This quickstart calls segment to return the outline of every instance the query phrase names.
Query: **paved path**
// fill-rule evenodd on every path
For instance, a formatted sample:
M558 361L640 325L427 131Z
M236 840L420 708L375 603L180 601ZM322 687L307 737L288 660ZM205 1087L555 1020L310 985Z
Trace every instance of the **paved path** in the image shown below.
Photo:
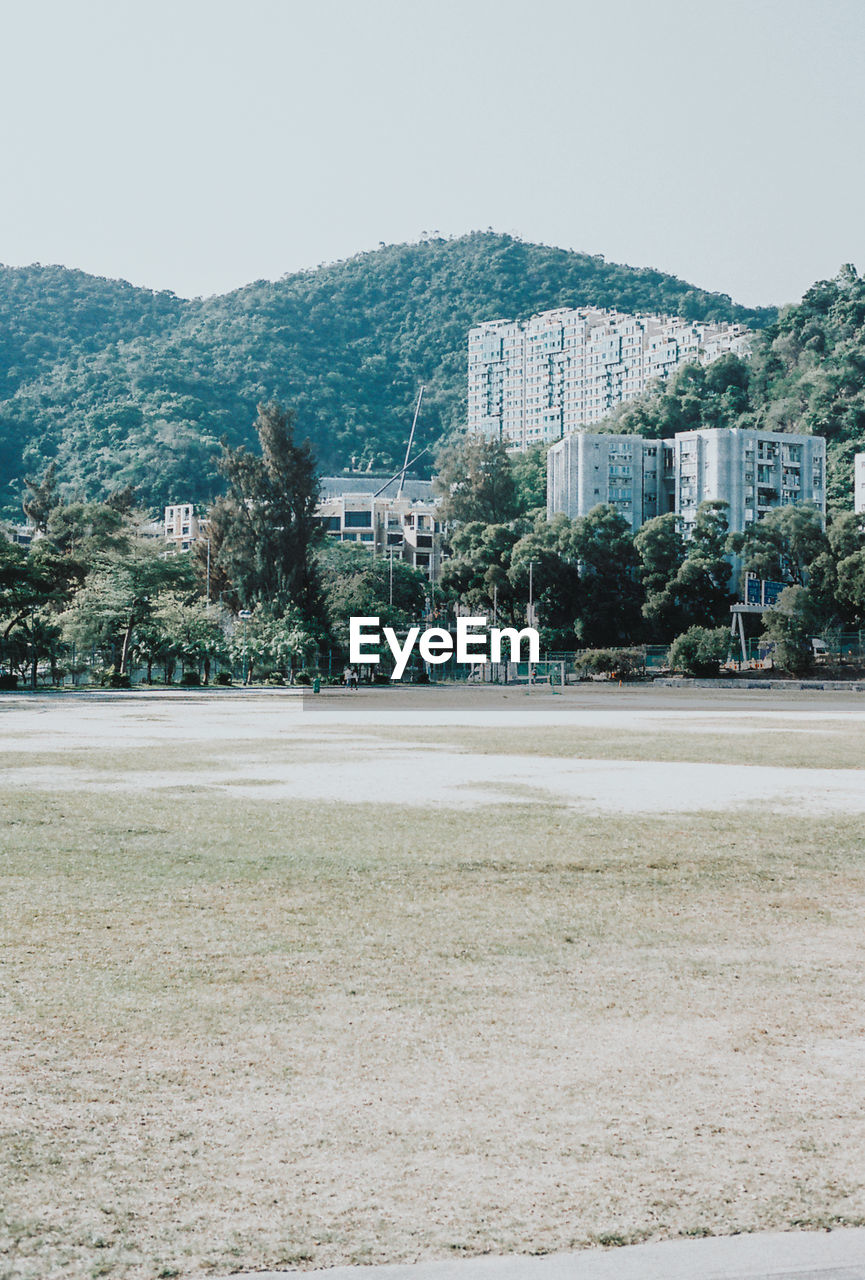
M759 1233L645 1244L610 1250L594 1250L542 1256L485 1257L374 1267L338 1267L322 1271L240 1273L252 1280L281 1280L288 1274L337 1280L865 1280L865 1227L824 1232Z

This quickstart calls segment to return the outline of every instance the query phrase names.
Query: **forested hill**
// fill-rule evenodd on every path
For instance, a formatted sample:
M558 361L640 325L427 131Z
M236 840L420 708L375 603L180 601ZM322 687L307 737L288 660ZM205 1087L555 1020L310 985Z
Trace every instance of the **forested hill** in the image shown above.
M587 255L531 244L493 233L473 233L462 238L388 247L272 282L260 281L222 297L189 301L58 267L0 268L0 481L6 515L17 513L23 474L39 474L52 458L68 492L91 497L132 482L144 503L155 504L182 497L206 499L218 485L213 462L222 435L235 444L250 440L256 402L273 396L296 408L300 434L311 437L323 468L400 465L419 383L428 386L417 437L421 448L464 421L467 329L488 318L524 316L556 306L593 305L679 314L688 318L738 320L760 327L775 318L772 309L748 310L656 270L626 267Z

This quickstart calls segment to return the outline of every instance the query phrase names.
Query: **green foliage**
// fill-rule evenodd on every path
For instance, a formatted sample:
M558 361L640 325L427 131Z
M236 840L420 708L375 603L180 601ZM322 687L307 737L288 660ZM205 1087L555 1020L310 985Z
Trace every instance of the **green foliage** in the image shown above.
M309 442L298 444L294 437L294 413L274 403L259 405L255 426L261 450L261 457L242 448L224 449L220 467L228 483L228 493L217 501L210 511L210 533L216 572L223 574L240 603L248 609L263 604L282 614L294 608L310 619L319 611L313 549L319 537L315 517L319 485Z
M717 675L721 665L727 658L730 646L730 636L728 628L708 628L694 625L676 638L671 646L668 659L672 670L699 677L709 677Z
M691 626L711 627L718 624L727 613L732 597L729 590L730 566L725 556L727 533L726 504L714 502L700 503L690 538L686 541L680 531L678 518L671 512L647 522L635 535L635 544L641 563L641 575L645 596L642 611L654 640L664 643Z
M55 459L58 479L77 497L94 500L118 484L133 483L148 506L176 500L180 494L204 502L222 487L214 462L223 435L232 447L252 443L251 423L257 402L270 397L294 404L303 432L310 435L321 470L401 465L418 383L427 385L415 443L420 449L465 426L465 357L467 329L497 316L526 316L549 307L590 305L764 324L775 312L738 308L724 295L706 293L660 271L616 265L588 255L527 243L494 233L475 233L459 238L393 246L272 282L260 281L222 297L188 301L57 267L0 268L0 483L5 494L13 482L20 496L24 473L39 473ZM13 488L10 513L18 507Z
M604 504L596 507L585 516L573 522L565 541L570 559L579 566L580 583L579 600L574 629L578 644L591 647L617 647L631 643L640 635L642 592L639 579L639 563L630 526L612 504Z
M528 447L524 452L511 455L511 459L518 507L521 514L545 513L546 507L547 464L546 460L549 446L539 444Z
M249 619L238 619L228 641L228 650L234 667L245 671L247 683L268 673L278 672L284 677L289 674L297 663L305 663L307 656L316 649L316 637L306 626L302 618L296 613L287 615L276 612L266 604L258 604Z
M638 649L617 648L619 649L599 649L587 650L580 655L576 663L576 670L579 676L605 675L619 679L629 679L645 671L645 658L643 652Z
M462 437L447 444L437 455L435 486L437 493L442 496L440 515L444 521L458 524L478 521L488 525L506 523L517 516L520 505L514 471L504 442Z
M773 509L743 532L732 533L728 540L729 548L742 557L742 570L753 572L760 578L789 582L802 585L807 581L809 565L828 547L820 513L815 507L804 504Z
M813 666L813 649L811 638L819 628L820 620L808 589L800 585L792 585L782 592L776 607L764 614L764 639L773 645L772 659L775 666L794 675L803 675Z
M396 557L374 555L364 547L336 542L326 546L319 554L318 567L331 633L343 652L348 653L348 629L350 616L379 616L381 624L401 628L417 622L422 615L429 585L425 575Z

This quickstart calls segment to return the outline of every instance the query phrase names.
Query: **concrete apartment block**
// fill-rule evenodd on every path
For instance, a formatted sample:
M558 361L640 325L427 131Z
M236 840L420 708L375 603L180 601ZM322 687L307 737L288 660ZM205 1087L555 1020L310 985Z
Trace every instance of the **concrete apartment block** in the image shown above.
M743 326L697 324L670 317L632 315L591 308L577 310L563 308L542 313L526 321L493 320L470 329L468 341L468 433L503 440L512 450L523 450L534 444L557 440L576 430L599 423L618 404L639 396L653 379L664 378L684 362L708 363L726 352L747 353L750 332Z
M548 519L561 511L573 518L585 514L599 504L613 504L635 531L647 520L670 509L668 495L663 485L663 443L632 435L599 434L574 432L552 447L548 453Z
M854 512L859 513L865 513L865 452L859 452L854 457Z
M703 429L678 434L671 440L651 440L633 436L576 432L551 447L547 456L548 518L561 511L573 519L583 515L600 503L613 503L635 530L651 517L672 511L680 516L685 534L693 525L700 502L711 500L727 502L730 531L741 531L774 507L813 502L825 517L825 439L816 436L734 429Z

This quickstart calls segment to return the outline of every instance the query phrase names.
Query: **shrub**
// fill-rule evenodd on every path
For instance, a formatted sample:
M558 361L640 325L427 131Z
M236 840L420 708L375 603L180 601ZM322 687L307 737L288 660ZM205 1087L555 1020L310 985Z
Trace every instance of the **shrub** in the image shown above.
M197 687L201 685L201 680L199 672L189 671L183 673L180 682L181 687Z
M614 678L627 679L644 672L645 658L641 650L633 649L598 649L587 651L580 655L575 664L578 676L588 676L602 674L607 674Z
M0 691L5 691L16 690L18 687L18 677L11 673L4 673L0 675Z
M113 665L102 670L99 675L99 683L104 687L119 689L130 688L131 684L130 679L128 674L121 674Z
M220 671L215 678L215 684L218 686L230 686L232 683L232 676L230 672L226 671Z
M669 653L669 665L673 670L698 677L710 677L718 674L721 665L729 654L730 636L726 628L709 628L693 626L674 640Z
M311 674L303 669L295 674L294 679L294 684L299 685L307 686L311 685L312 679Z

